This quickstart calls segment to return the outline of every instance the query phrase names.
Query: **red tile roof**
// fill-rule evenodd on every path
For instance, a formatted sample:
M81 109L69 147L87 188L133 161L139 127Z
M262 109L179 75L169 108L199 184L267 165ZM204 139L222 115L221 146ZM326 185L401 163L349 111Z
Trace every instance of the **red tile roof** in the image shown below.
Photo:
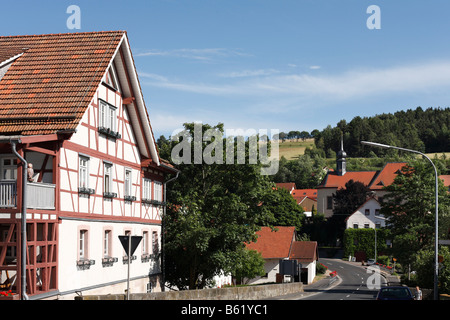
M292 244L295 240L295 227L275 227L274 231L269 227L262 227L260 231L257 232L258 239L254 242L245 245L249 249L255 250L261 253L264 259L287 258L291 255L290 254Z
M446 187L450 187L450 175L442 175L438 177L442 180L443 180L444 184Z
M405 163L387 163L385 166L378 174L375 178L371 185L371 189L381 189L385 186L391 185L396 177L398 172L401 172L401 169L407 164Z
M294 189L296 189L296 187L295 183L276 183L276 186L280 188L283 188L291 192Z
M392 184L398 172L401 171L402 167L406 165L406 163L387 163L382 170L378 171L370 171L348 172L341 176L334 172L330 172L322 182L318 188L344 188L346 183L351 180L360 182L370 187L371 190L381 190L385 186Z
M94 95L118 46L126 31L110 31L108 32L99 32L0 37L0 63L22 53L23 55L17 58L0 81L0 134L7 135L32 135L51 134L63 130L71 130L75 129Z
M295 259L299 261L301 263L309 263L318 260L319 256L318 255L318 247L317 242L313 241L295 241L293 244L290 256L290 259Z
M307 197L311 199L317 199L317 189L297 189L292 192L292 196L297 199Z

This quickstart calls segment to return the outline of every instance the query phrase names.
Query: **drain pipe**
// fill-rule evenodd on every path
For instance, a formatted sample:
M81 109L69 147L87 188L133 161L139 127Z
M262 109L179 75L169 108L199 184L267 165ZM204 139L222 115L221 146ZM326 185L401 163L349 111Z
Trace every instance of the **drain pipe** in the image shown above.
M22 187L22 201L21 224L21 277L21 286L22 300L30 300L26 293L26 240L27 242L26 233L26 225L27 203L27 168L28 164L26 160L17 152L16 147L16 141L10 141L13 153L22 161L23 165L23 171L22 176L23 180Z
M165 225L164 220L166 215L167 197L167 184L177 179L178 179L180 172L178 169L176 172L176 176L164 182L164 205L163 209L162 230L161 234L162 240L162 278L161 283L162 281L162 292L165 292L165 239ZM170 169L173 170L173 168L171 168L162 164L162 166Z

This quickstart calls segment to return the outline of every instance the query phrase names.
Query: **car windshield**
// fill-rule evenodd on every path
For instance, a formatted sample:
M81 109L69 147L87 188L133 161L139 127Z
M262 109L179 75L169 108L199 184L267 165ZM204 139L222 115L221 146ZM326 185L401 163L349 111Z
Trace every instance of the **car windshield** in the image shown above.
M392 297L395 298L406 298L411 297L407 288L386 288L381 291L380 296L386 298Z

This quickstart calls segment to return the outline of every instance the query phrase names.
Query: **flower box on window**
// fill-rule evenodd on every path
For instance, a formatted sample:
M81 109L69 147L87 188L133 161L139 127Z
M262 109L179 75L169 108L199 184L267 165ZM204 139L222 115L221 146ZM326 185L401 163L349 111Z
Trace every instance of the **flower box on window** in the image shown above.
M102 258L102 263L103 267L107 267L111 266L115 263L118 262L118 258L116 257L106 257Z
M120 139L121 137L120 133L112 130L109 128L103 127L99 127L98 130L98 132L106 136L116 139Z
M111 192L104 192L103 195L104 198L115 198L117 197L117 193Z
M136 201L136 197L134 196L124 196L124 200L130 202Z
M78 191L81 194L85 194L90 195L95 193L95 190L91 188L81 187L80 188L79 186Z

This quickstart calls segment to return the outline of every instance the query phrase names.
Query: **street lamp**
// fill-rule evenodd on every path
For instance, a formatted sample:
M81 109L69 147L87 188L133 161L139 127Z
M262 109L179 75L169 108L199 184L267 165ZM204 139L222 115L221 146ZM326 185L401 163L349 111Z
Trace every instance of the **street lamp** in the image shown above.
M426 158L430 162L434 169L435 173L435 255L434 278L434 300L438 300L438 272L439 268L438 261L438 175L437 170L434 164L429 157L422 153L418 151L399 147L382 144L373 142L361 141L361 144L371 146L387 149L395 149L408 152L419 154Z

